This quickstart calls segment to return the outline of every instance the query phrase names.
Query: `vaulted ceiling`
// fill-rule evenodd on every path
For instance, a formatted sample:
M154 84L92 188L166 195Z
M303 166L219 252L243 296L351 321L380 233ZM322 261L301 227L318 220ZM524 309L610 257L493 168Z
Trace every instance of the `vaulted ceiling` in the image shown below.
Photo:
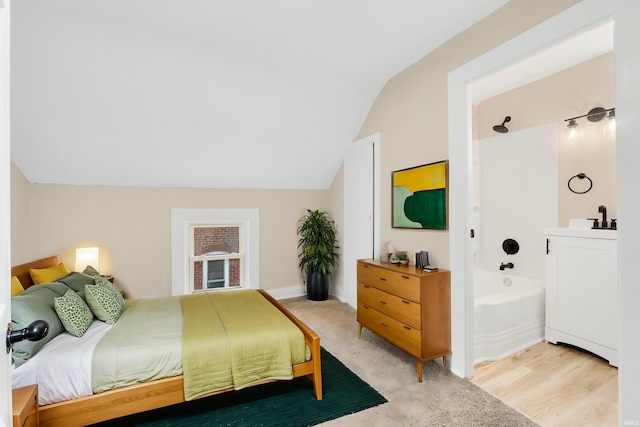
M508 1L504 0L451 0L444 2L425 0L269 0L23 0L12 2L11 67L11 157L30 182L93 185L249 188L327 189L377 95L390 78Z

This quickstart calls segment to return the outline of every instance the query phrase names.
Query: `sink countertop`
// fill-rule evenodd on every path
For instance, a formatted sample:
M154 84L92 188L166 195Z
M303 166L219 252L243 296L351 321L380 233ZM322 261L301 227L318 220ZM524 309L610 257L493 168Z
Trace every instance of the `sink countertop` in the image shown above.
M545 228L545 234L550 235L571 237L588 238L593 238L614 240L617 239L617 230L603 229L577 228Z

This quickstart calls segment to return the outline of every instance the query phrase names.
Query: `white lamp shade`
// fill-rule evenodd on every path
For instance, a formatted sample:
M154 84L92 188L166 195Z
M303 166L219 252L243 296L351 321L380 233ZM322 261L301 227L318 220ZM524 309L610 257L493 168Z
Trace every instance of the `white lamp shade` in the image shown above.
M76 258L75 271L81 272L89 265L99 271L99 247L90 247L86 248L76 248Z

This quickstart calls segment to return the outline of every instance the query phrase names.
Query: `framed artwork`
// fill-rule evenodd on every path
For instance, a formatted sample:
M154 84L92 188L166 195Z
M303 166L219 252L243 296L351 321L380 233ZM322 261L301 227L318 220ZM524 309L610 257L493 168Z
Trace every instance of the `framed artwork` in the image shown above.
M392 172L392 228L423 229L438 229L443 230L447 229L447 160L432 163Z

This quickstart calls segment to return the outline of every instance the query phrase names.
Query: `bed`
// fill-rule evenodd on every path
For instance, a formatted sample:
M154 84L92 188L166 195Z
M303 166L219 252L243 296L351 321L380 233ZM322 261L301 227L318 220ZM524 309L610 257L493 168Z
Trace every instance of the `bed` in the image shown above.
M176 375L170 377L148 381L64 401L40 406L39 412L40 426L57 426L86 425L183 402L185 401L185 375ZM307 377L312 381L314 394L318 400L322 399L322 381L320 365L320 339L311 329L290 313L265 291L258 290L259 299L276 308L302 333L307 354L303 361L297 362L291 367L292 377ZM30 269L40 269L59 265L57 255L17 266L12 268L12 276L16 276L25 289L34 285L29 273ZM232 386L207 393L198 394L196 398L232 391L236 389ZM254 381L250 386L272 381L270 378L262 381ZM239 291L221 291L229 295ZM43 346L45 350L52 342ZM29 367L25 361L23 369Z

